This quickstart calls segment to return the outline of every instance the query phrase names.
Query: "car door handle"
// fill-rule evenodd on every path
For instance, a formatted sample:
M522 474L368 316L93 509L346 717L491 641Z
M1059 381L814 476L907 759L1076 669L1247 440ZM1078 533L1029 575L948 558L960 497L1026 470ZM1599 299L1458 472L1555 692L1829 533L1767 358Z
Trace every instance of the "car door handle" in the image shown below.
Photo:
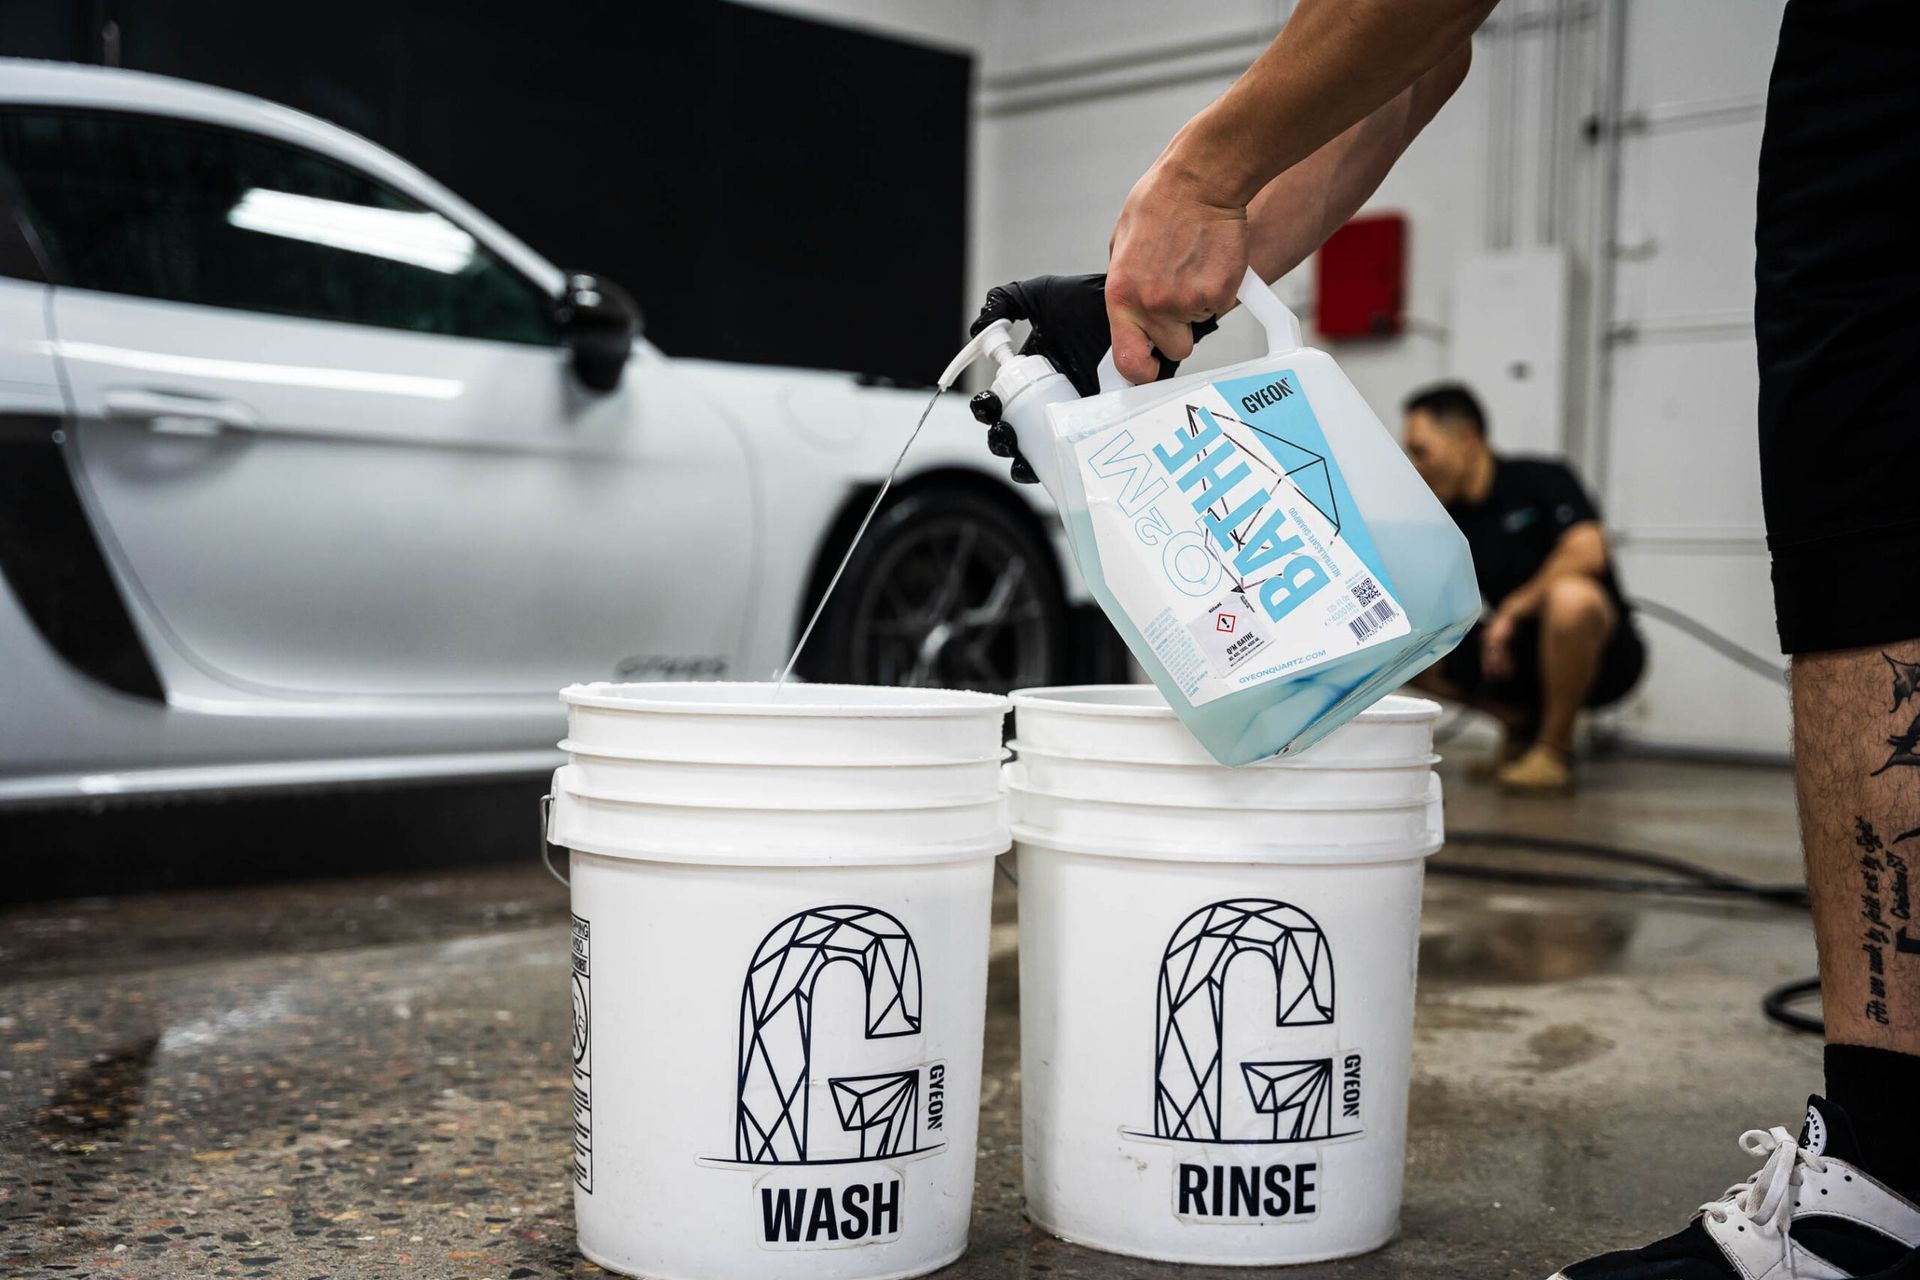
M141 420L155 433L211 437L227 431L250 431L258 428L258 417L248 406L238 401L174 392L143 389L116 389L106 393L103 399L108 417Z

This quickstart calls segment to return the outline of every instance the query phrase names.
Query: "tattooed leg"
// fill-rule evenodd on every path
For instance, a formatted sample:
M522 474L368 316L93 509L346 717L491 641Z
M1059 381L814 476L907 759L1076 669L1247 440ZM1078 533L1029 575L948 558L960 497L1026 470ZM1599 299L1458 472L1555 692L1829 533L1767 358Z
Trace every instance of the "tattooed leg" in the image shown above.
M1818 949L1828 1041L1920 1054L1920 929L1916 929L1913 880L1920 880L1920 640L1888 649L1849 650L1797 656L1791 668L1796 784Z

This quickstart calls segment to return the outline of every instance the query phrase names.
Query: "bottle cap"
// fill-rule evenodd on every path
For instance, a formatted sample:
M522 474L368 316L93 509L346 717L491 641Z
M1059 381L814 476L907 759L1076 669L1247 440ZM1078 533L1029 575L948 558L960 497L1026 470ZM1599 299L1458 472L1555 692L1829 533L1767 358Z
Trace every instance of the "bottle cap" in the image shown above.
M964 370L983 354L991 354L997 363L1003 365L1013 358L1012 324L1005 320L997 320L987 326L962 348L942 373L937 384L942 391L949 389Z

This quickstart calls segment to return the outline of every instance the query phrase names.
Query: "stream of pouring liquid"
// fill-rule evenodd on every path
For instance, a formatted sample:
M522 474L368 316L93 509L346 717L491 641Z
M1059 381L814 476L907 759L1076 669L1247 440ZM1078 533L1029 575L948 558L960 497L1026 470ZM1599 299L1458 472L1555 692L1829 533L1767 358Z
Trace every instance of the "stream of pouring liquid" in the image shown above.
M945 388L939 386L930 398L888 472L880 488L855 532L852 539L785 665L778 674L774 696L783 688L834 591L873 518L882 504L904 460Z

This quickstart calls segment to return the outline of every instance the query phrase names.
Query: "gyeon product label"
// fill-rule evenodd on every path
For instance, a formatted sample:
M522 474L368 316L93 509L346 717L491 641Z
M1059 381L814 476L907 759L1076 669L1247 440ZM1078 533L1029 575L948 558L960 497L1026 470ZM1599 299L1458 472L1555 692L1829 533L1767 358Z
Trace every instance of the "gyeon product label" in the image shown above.
M1293 369L1204 385L1142 410L1073 444L1106 581L1188 700L1196 705L1332 661L1410 633L1411 628Z

